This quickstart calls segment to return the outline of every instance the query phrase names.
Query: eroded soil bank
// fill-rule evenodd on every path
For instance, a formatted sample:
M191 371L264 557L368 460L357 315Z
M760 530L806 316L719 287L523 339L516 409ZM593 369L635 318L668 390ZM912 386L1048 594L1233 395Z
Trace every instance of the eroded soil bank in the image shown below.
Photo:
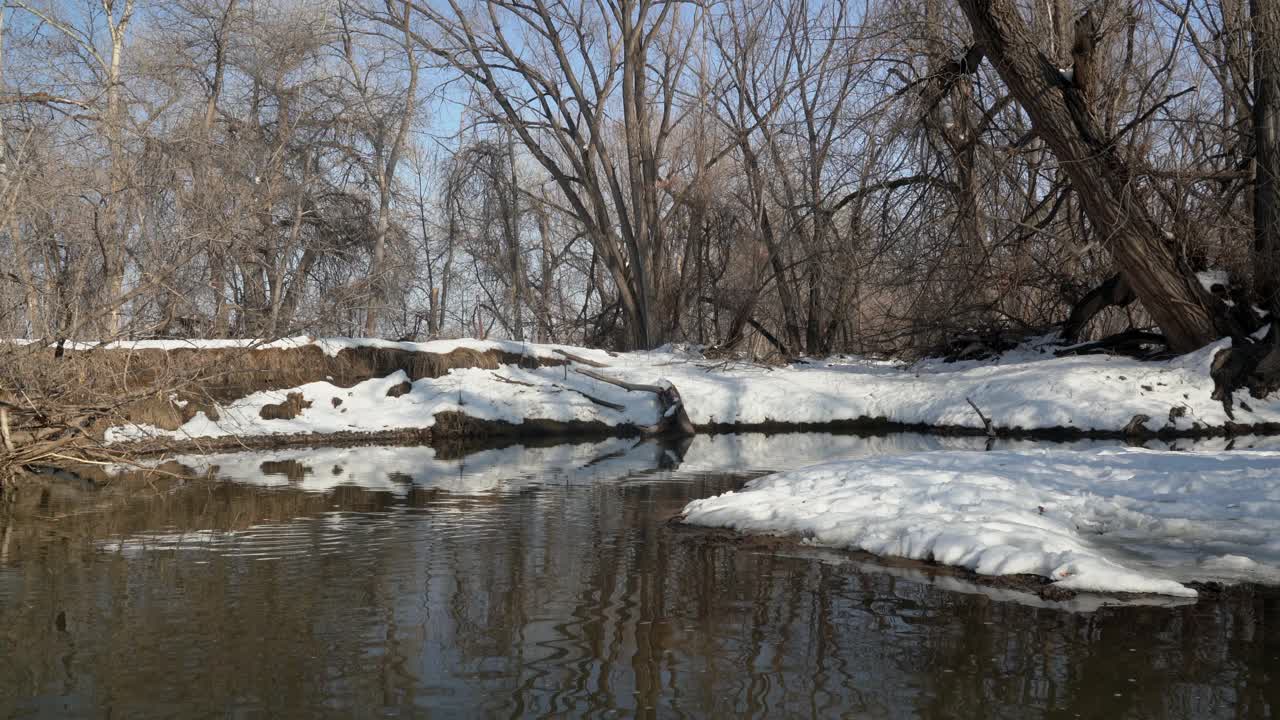
M475 340L398 343L371 340L319 339L263 349L116 348L104 351L114 366L129 367L127 385L156 388L149 400L125 407L123 422L102 429L103 440L116 443L144 440L428 429L436 436L641 434L673 429L665 419L677 411L689 418L682 427L700 432L789 431L927 432L1050 439L1219 437L1280 432L1280 400L1236 393L1229 405L1215 398L1210 368L1223 347L1214 346L1171 360L1145 362L1117 356L1057 356L1050 345L1031 345L984 361L898 363L851 356L773 366L704 357L696 349L676 347L626 354L562 346ZM208 367L176 392L159 389L177 367Z

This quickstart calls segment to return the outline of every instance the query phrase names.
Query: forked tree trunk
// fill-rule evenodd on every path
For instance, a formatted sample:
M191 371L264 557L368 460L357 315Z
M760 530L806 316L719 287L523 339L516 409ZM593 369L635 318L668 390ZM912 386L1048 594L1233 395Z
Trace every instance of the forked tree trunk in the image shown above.
M1200 285L1189 265L1179 256L1171 240L1154 221L1145 202L1145 193L1103 131L1083 96L1040 50L1012 0L960 0L960 5L972 27L977 45L981 47L1017 100L1029 116L1036 131L1054 153L1077 193L1091 222L1120 273L1177 352L1189 352L1220 337L1214 310L1215 300Z

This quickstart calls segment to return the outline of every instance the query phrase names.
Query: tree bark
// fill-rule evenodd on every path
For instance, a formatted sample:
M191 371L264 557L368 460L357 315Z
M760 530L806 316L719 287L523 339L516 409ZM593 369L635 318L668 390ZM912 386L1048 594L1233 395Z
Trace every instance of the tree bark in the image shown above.
M1272 0L1251 0L1253 27L1255 95L1253 109L1255 161L1254 210L1255 291L1260 306L1271 311L1272 315L1280 318L1280 4Z
M1132 290L1124 280L1122 275L1116 274L1088 293L1074 306L1064 327L1063 336L1068 343L1077 343L1088 323L1099 313L1106 308L1111 306L1124 307L1130 304L1135 298Z
M1078 194L1093 227L1099 234L1114 263L1176 352L1188 352L1212 341L1221 335L1214 309L1215 299L1201 287L1191 268L1173 247L1171 237L1160 230L1147 207L1143 190L1089 108L1084 96L1039 49L1012 0L960 0L960 5L972 27L976 40L1031 120L1034 129L1054 153Z
M391 206L396 173L416 110L419 65L410 24L411 9L407 2L400 11L399 44L406 58L408 79L393 136L388 147L383 134L382 122L378 123L375 158L374 177L379 196L374 242L369 269L369 281L371 296L365 318L364 333L367 337L376 337L379 316L386 299L386 245L391 223ZM353 71L353 80L360 77L351 43L347 42L348 61Z
M124 0L122 12L118 20L114 14L114 0L102 0L111 40L111 53L106 79L106 134L110 157L109 174L109 195L102 214L108 219L103 233L105 276L104 301L113 304L105 330L104 339L118 334L122 327L122 307L117 301L123 293L126 257L125 238L127 234L127 210L122 201L128 181L126 176L124 134L125 115L122 100L122 67L125 37L132 17L133 0Z

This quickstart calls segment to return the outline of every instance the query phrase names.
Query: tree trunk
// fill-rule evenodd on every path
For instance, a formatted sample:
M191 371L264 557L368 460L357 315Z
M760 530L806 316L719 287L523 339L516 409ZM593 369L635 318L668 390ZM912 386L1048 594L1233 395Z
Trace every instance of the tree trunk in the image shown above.
M1280 4L1272 0L1251 0L1251 13L1253 18L1254 68L1255 95L1253 108L1255 161L1254 207L1255 289L1259 305L1280 318Z
M395 133L389 147L383 148L383 138L379 137L375 171L379 198L379 207L376 221L375 240L369 271L371 297L365 319L364 334L369 337L376 336L379 314L386 299L385 274L386 243L390 224L392 193L397 169L417 106L416 97L419 75L419 64L415 51L410 22L411 10L409 3L405 3L400 12L400 46L405 55L408 73L408 82L404 92L404 102L400 110ZM354 57L351 57L352 67L356 67ZM384 149L386 153L385 159L381 153Z
M1280 390L1280 321L1280 247L1280 7L1272 0L1251 0L1250 8L1253 24L1254 92L1253 121L1255 181L1254 186L1254 213L1255 291L1259 305L1273 313L1271 329L1261 343L1235 346L1215 357L1212 370L1215 386L1214 398L1222 401L1228 415L1232 415L1233 397L1236 390L1246 387L1254 397L1261 398Z
M122 13L118 21L111 13L113 7L109 4L105 5L111 41L111 52L106 78L106 133L110 159L109 168L109 194L102 213L106 220L106 227L100 232L104 248L104 301L110 309L103 339L117 335L122 327L122 308L120 303L125 275L127 214L122 202L128 180L126 176L124 136L125 115L122 100L122 68L125 36L132 17L133 0L125 0Z
M1177 352L1188 352L1212 341L1221 335L1213 308L1215 300L1200 285L1193 272L1172 245L1171 239L1157 226L1144 201L1144 191L1101 128L1082 95L1037 48L1031 33L1011 0L960 0L960 4L972 27L976 41L1029 116L1036 131L1056 155L1064 173L1069 177L1091 222L1121 274Z

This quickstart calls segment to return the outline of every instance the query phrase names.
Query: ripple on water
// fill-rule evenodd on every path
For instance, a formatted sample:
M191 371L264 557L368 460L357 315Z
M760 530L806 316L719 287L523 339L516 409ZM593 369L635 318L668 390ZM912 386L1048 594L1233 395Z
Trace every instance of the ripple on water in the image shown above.
M759 437L698 444L683 472L645 444L580 445L532 451L506 449L453 465L417 448L412 457L377 451L378 471L350 467L362 453L343 450L343 473L319 450L303 456L326 470L323 486L302 464L289 477L186 485L159 499L138 498L110 510L106 531L14 542L0 566L0 717L222 715L341 717L359 713L417 716L906 717L1245 717L1277 713L1280 596L1260 589L1182 607L1059 609L922 573L798 550L794 555L748 550L669 529L666 520L690 499L725 491L744 478L725 467L760 468L770 456L790 462L912 449L911 441L833 437L779 445Z

